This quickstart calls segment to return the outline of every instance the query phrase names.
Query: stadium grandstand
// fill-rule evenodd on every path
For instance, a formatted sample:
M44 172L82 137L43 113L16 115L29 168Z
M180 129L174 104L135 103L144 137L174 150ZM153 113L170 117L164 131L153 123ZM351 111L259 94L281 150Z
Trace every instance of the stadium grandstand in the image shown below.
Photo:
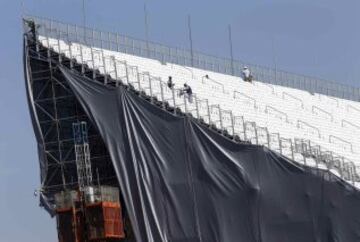
M92 183L96 189L114 204L124 203L122 232L112 232L116 239L127 239L134 242L133 235L140 241L158 241L150 238L160 238L165 241L226 241L207 238L201 220L197 221L195 226L200 239L179 236L177 240L150 233L142 231L139 218L131 214L129 200L125 191L130 185L118 184L119 176L124 175L114 163L115 151L110 148L106 137L112 135L105 132L99 117L86 99L90 87L75 84L74 80L82 77L111 88L126 87L126 92L132 92L170 115L195 119L200 124L228 141L238 145L260 147L270 151L284 161L315 172L310 174L325 174L338 182L356 194L360 185L360 89L353 87L240 62L135 39L120 34L110 33L36 17L29 16L24 19L25 38L24 53L29 103L38 144L42 187L40 191L42 204L52 214L57 215L60 241L84 241L73 238L66 240L61 226L65 226L59 208L69 200L75 199L76 193L66 197L63 192L80 189L90 201ZM231 241L281 241L300 241L305 238L293 231L296 236L268 237L268 240L244 239L235 240L222 234L217 237ZM254 80L250 83L243 80L242 71L245 66L250 68ZM183 93L184 83L192 88L191 98ZM79 167L79 160L83 160L84 172ZM86 130L78 140L79 130ZM162 223L150 219L147 223ZM358 232L350 238L360 238ZM138 114L137 120L147 119ZM320 241L351 241L345 240L318 240ZM167 85L170 77L174 85ZM145 212L156 208L143 208ZM99 234L88 232L95 238ZM144 222L145 229L152 227ZM143 206L153 206L150 201ZM286 232L277 228L279 234ZM79 149L86 154L79 155ZM178 234L168 230L168 234ZM158 230L162 229L161 225L157 225ZM195 210L199 204L194 203ZM145 136L151 140L156 138Z

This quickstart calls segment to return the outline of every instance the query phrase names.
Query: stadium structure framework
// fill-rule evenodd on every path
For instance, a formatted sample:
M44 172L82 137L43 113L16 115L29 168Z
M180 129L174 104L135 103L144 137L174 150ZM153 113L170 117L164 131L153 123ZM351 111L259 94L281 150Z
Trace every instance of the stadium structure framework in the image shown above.
M111 86L120 85L123 80L111 77L103 64L104 74L86 64L76 61L75 56L69 58L62 54L59 43L58 50L43 45L37 36L65 41L68 45L73 42L144 57L158 60L163 63L167 62L209 70L239 76L244 65L250 66L256 80L266 83L281 85L307 91L356 101L360 101L360 90L357 88L312 78L257 66L215 57L196 52L191 55L190 51L163 46L155 43L150 43L117 34L103 32L42 18L27 16L25 21L33 21L36 25L36 35L34 39L29 38L28 31L28 26L24 23L24 65L25 65L29 105L37 139L41 173L41 184L40 193L41 203L50 213L54 215L55 202L54 198L55 194L67 190L74 190L78 188L76 168L76 157L72 129L73 123L85 121L88 125L88 137L91 154L91 163L94 177L103 185L118 186L115 171L107 149L98 131L92 124L66 82L62 81L61 74L56 66L58 64L64 65L90 78ZM343 158L321 153L309 153L308 156L313 156L328 167L336 168L343 179L353 184L359 181L359 176L353 163L345 162ZM216 116L212 121L210 115L206 118L198 116L197 118L227 137L238 142L244 142L248 140L242 140L233 132L228 132L221 124L219 129L210 125L219 121ZM189 112L186 99L181 103L175 103L170 111L178 115L184 115ZM140 83L129 83L130 88L134 88L141 92ZM144 97L155 104L158 100L144 93ZM249 137L250 141L258 142L255 137ZM311 144L300 144L311 148ZM295 147L291 147L291 153L295 152ZM219 116L222 112L219 106Z

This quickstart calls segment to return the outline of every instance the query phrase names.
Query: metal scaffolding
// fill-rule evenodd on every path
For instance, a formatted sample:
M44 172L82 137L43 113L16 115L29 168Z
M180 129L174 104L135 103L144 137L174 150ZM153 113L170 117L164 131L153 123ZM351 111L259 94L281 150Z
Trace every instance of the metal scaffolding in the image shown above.
M79 122L73 123L73 130L75 150L76 163L79 189L80 191L84 191L86 187L92 186L92 173L90 157L90 153L88 140L88 136L87 123L83 121Z
M49 49L42 47L34 37L34 33L39 31L35 27L31 30L28 25L28 21L24 21L25 64L26 68L27 91L38 145L39 156L41 171L41 186L39 189L42 197L46 200L50 210L54 204L54 194L64 190L72 190L78 188L77 171L76 166L77 154L80 150L75 147L74 136L72 128L74 123L81 122L86 122L87 128L87 144L82 147L83 158L89 166L98 173L99 181L104 185L118 186L116 176L107 150L100 136L91 123L69 87L62 79L62 77L56 67L54 60L58 61L61 56L57 55ZM90 169L87 169L87 173L91 174ZM77 67L75 61L72 66Z

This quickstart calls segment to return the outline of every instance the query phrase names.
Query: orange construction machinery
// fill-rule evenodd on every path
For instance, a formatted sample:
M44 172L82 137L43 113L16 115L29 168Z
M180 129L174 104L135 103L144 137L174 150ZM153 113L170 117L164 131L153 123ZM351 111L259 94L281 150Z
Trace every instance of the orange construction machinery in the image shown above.
M63 191L55 195L55 199L57 220L59 242L86 242L91 241L106 242L110 242L120 241L125 238L124 227L119 196L119 190L115 187L103 186L95 187L91 186L85 188L84 192L76 191Z

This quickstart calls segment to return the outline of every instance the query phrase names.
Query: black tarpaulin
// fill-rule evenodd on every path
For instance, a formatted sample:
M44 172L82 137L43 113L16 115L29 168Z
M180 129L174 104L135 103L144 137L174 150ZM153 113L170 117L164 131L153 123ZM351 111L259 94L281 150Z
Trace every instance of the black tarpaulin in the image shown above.
M260 146L238 144L212 131L188 117L177 117L159 108L121 87L108 87L84 78L67 69L60 67L71 88L104 140L111 156L136 237L139 242L301 242L353 242L360 241L360 195L357 190L329 172L302 166Z

